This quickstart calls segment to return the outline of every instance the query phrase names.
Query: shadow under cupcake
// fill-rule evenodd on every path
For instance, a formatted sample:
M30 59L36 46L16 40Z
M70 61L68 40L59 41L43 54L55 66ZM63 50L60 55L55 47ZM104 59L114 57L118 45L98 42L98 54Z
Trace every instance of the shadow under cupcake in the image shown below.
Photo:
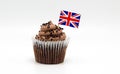
M33 40L33 45L35 57L35 60L40 63L49 64L55 64L62 63L64 60L66 51L69 41L69 39L67 38L65 33L61 31L64 29L54 24L50 21L47 23L42 24L41 28L38 34Z

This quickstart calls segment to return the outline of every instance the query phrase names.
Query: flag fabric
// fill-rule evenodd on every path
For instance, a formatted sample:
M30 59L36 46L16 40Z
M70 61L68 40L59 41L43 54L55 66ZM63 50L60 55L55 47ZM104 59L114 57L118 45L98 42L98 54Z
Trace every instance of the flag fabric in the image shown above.
M80 20L81 15L76 13L63 10L60 12L59 23L58 24L69 26L74 28L78 28Z

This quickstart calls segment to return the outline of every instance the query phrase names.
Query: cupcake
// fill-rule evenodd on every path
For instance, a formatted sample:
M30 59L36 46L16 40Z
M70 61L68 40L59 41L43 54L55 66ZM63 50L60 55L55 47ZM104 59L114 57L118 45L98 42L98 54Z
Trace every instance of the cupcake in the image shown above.
M33 46L35 58L36 62L47 64L55 64L62 63L64 61L65 55L69 40L66 36L65 32L63 32L63 28L60 27L54 24L50 21L47 23L43 23L40 28L39 33L37 34L33 40Z

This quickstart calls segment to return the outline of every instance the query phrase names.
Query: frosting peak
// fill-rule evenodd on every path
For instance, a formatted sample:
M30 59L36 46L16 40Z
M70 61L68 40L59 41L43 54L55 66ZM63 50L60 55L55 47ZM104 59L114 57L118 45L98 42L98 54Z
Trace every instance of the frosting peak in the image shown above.
M63 32L61 31L64 29L52 23L52 21L47 22L49 23L44 23L42 24L40 29L38 35L36 35L35 39L43 41L60 41L65 40L66 36L67 35Z

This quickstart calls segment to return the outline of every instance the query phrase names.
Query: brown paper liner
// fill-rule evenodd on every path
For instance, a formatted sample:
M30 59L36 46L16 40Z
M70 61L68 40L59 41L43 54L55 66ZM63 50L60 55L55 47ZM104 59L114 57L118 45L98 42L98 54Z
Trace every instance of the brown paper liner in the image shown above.
M43 42L34 40L34 45L33 46L35 58L36 62L46 64L58 64L63 62L64 60L67 47L69 40L62 41L52 42Z
M66 51L66 47L61 50L57 50L51 49L50 50L48 49L42 50L44 49L39 49L38 47L34 45L34 48L35 60L40 63L49 64L55 64L62 63L64 60L65 55Z

